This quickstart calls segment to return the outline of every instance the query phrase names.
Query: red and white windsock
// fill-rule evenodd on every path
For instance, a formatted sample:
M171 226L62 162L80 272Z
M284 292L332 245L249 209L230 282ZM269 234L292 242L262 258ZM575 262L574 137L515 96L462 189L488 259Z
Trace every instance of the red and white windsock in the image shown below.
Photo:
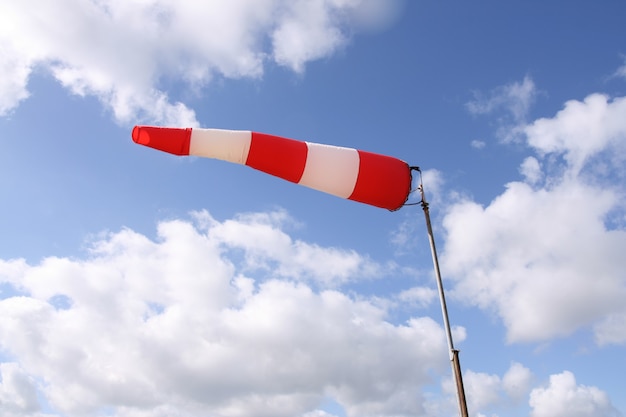
M406 162L392 157L354 149L301 141L249 131L190 128L170 128L147 126L135 126L132 133L133 142L177 155L191 155L217 159L245 165L292 182L344 198L391 210L396 210L402 207L408 198L411 186L411 170Z

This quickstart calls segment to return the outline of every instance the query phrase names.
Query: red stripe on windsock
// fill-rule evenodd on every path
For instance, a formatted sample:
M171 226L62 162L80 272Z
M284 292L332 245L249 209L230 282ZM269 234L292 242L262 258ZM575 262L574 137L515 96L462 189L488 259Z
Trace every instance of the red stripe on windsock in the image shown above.
M390 210L396 210L402 207L406 201L410 192L411 184L411 174L409 166L404 161L391 157L359 150L360 163L358 176L354 191L348 198L351 200L372 205Z
M132 137L133 141L139 144L177 155L189 155L190 139L192 128L168 128L148 126L134 126L132 133Z
M297 183L303 175L306 162L308 149L306 143L301 141L260 133L252 132L252 139L246 165L269 174L274 175L289 181Z

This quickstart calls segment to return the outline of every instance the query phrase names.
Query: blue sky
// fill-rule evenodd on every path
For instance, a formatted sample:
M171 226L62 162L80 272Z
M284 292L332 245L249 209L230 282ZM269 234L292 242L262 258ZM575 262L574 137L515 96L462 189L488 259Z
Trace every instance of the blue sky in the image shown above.
M60 7L36 0L0 4L0 194L0 412L5 416L230 417L454 416L458 414L423 215L418 205L391 212L316 192L241 166L215 160L176 157L133 144L130 134L135 124L251 130L391 155L423 169L456 346L460 352L471 416L621 416L626 414L623 377L626 370L626 214L624 196L626 145L626 5L623 1L514 1L240 0L227 2L72 0Z

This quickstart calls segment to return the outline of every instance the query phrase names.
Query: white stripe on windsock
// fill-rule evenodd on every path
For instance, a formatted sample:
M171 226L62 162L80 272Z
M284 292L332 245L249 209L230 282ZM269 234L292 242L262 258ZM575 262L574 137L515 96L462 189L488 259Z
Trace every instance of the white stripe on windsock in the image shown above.
M245 164L249 153L252 136L252 131L244 131L213 129L194 129L191 131L189 155L218 159L239 164Z
M354 190L359 172L359 155L357 149L346 148L328 145L306 142L308 149L307 158L303 174L298 184L322 191L344 198L348 198Z

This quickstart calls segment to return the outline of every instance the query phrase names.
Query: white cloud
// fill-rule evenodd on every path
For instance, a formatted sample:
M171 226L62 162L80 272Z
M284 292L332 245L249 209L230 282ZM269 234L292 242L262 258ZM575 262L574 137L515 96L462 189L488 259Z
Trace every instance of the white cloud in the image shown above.
M469 303L497 313L507 327L507 339L512 342L545 340L568 335L582 327L596 324L596 339L604 343L621 341L624 337L620 327L601 323L606 316L620 317L624 312L623 300L626 296L626 261L623 256L623 249L626 245L626 231L617 219L623 218L625 211L623 186L626 137L625 98L610 99L600 95L591 95L582 102L570 101L555 117L542 119L530 124L525 130L528 144L538 155L526 159L521 168L527 182L509 182L504 192L485 207L473 201L465 199L451 206L444 220L447 236L444 253L444 270L456 280L455 295ZM605 334L610 328L620 333L613 336Z
M529 369L514 361L503 376L467 370L463 371L463 379L468 409L471 415L498 415L497 411L503 410L503 415L527 399L531 389L532 374ZM458 410L458 403L455 382L451 377L442 382L442 389L448 396L447 405L442 402L437 404L433 403L429 404L431 412L427 415L433 416L453 414L452 410Z
M199 2L191 0L144 0L136 2L117 0L71 0L62 7L42 0L3 3L0 15L0 59L3 78L0 82L0 116L15 108L29 94L27 88L28 79L34 69L46 70L73 93L83 95L95 95L113 114L117 121L124 123L141 120L183 125L197 125L193 110L169 96L166 85L170 80L186 82L190 88L200 87L216 76L237 78L261 76L265 65L271 61L301 73L308 62L331 55L348 42L351 30L362 30L388 24L398 7L398 1L369 0L321 0L307 1L269 0L234 0L226 2Z
M455 204L444 220L448 235L445 252L446 270L456 276L458 281L455 293L469 302L486 309L495 309L504 321L510 341L544 340L557 336L565 336L579 328L623 307L622 301L626 295L623 272L625 266L622 251L626 244L626 233L622 231L607 231L603 222L604 215L616 205L617 196L607 191L600 194L598 190L573 183L566 183L550 189L534 190L522 183L511 183L505 192L485 208L471 202Z
M291 68L297 72L302 72L306 62L329 55L332 51L345 44L347 40L346 36L335 21L336 17L333 12L335 6L332 2L320 1L295 1L290 10L290 14L272 35L272 40L275 58L278 63Z
M504 404L515 404L527 396L530 391L530 384L532 375L529 369L518 363L512 363L510 367L502 378L497 375L468 371L464 375L464 384L466 387L466 395L468 399L468 406L469 410L485 411Z
M617 157L624 158L626 149L626 97L621 97L610 100L607 96L599 94L592 94L582 102L574 100L567 102L563 110L559 111L555 117L539 119L526 128L528 143L542 155L549 154L564 155L572 174L578 174L588 160L602 151L608 149L617 153Z
M532 380L532 374L529 369L518 363L513 363L502 379L503 389L513 401L520 401L528 394Z
M531 106L535 101L537 94L537 89L531 77L527 76L520 82L514 82L498 87L486 94L478 92L474 92L474 100L466 103L466 107L471 114L479 115L499 113L501 114L498 121L499 127L497 134L500 139L507 141L516 140L522 132L524 126Z
M391 272L388 264L384 269L367 258L352 251L341 250L336 248L325 248L298 240L294 241L279 227L290 220L283 211L270 214L245 214L219 224L211 224L211 237L217 239L225 246L245 251L244 265L250 269L264 270L276 278L287 278L301 280L312 280L325 287L335 287L352 280L380 277ZM206 214L199 213L198 217L203 218Z
M626 58L624 59L625 63L615 71L614 76L619 77L626 79Z
M443 185L445 181L441 172L435 169L430 169L422 172L422 177L424 185L424 189L426 194L426 198L429 202L433 200L438 200L440 196Z
M594 326L594 332L596 341L598 345L617 344L626 344L626 312L622 313L618 313L610 314Z
M0 73L4 75L0 79L0 116L7 114L12 109L29 96L27 89L27 83L29 75L31 71L29 67L29 60L23 56L6 40L0 39Z
M497 403L499 400L499 391L501 384L501 379L496 375L475 372L468 370L464 376L464 382L466 394L468 401L468 409L473 410L482 410Z
M526 158L522 163L520 167L520 172L524 177L527 183L531 184L535 184L539 182L543 177L540 164L537 158L531 156Z
M251 214L220 222L205 213L196 213L197 225L179 219L159 223L157 241L127 229L96 240L86 258L76 259L48 257L35 266L20 260L0 260L0 279L16 288L20 294L0 300L0 345L19 365L4 364L0 394L23 407L33 407L32 386L57 412L73 415L109 412L119 417L211 416L292 416L315 412L325 398L332 398L351 415L405 415L421 411L420 386L431 382L432 374L448 367L442 328L431 318L413 318L401 325L386 321L387 311L382 306L331 289L317 290L305 282L337 267L337 279L362 273L361 265L369 262L349 252L331 248L315 247L316 255L330 265L321 272L316 265L304 262L296 268L288 259L309 245L291 238L279 228L286 217L282 212L270 214ZM250 244L238 238L243 230L254 243ZM273 263L276 275L263 269L267 262ZM276 246L275 251L260 251L260 247ZM21 380L6 375L19 375Z
M33 381L20 367L17 363L0 363L0 410L3 416L20 415L26 415L38 412L40 408L38 403L36 387Z
M536 388L531 392L529 404L532 408L531 417L615 417L619 415L610 402L606 393L597 388L577 384L574 376L569 370L560 374L552 375L548 386L543 388Z
M471 114L487 114L503 107L510 112L516 120L523 120L527 115L529 109L536 95L536 88L532 79L527 75L522 82L514 82L497 88L493 90L486 96L479 93L475 93L475 100L468 102L466 105Z
M315 410L315 411L304 414L302 417L335 417L335 416L324 411L320 410Z
M418 190L419 185L423 182L424 193L426 201L431 205L440 205L442 200L442 192L445 179L440 171L434 169L430 169L419 172L413 171L413 184L414 190L411 194L409 204L420 204L421 200L421 194ZM415 221L414 212L398 225L390 234L390 241L396 248L396 255L403 255L415 251L422 240L415 237L420 235L419 230L423 224Z
M472 140L470 144L471 147L475 149L481 149L485 148L486 144L486 142L482 140Z
M414 287L407 290L402 291L398 296L398 300L407 305L415 305L424 308L430 305L437 297L437 293L434 288L428 287Z

